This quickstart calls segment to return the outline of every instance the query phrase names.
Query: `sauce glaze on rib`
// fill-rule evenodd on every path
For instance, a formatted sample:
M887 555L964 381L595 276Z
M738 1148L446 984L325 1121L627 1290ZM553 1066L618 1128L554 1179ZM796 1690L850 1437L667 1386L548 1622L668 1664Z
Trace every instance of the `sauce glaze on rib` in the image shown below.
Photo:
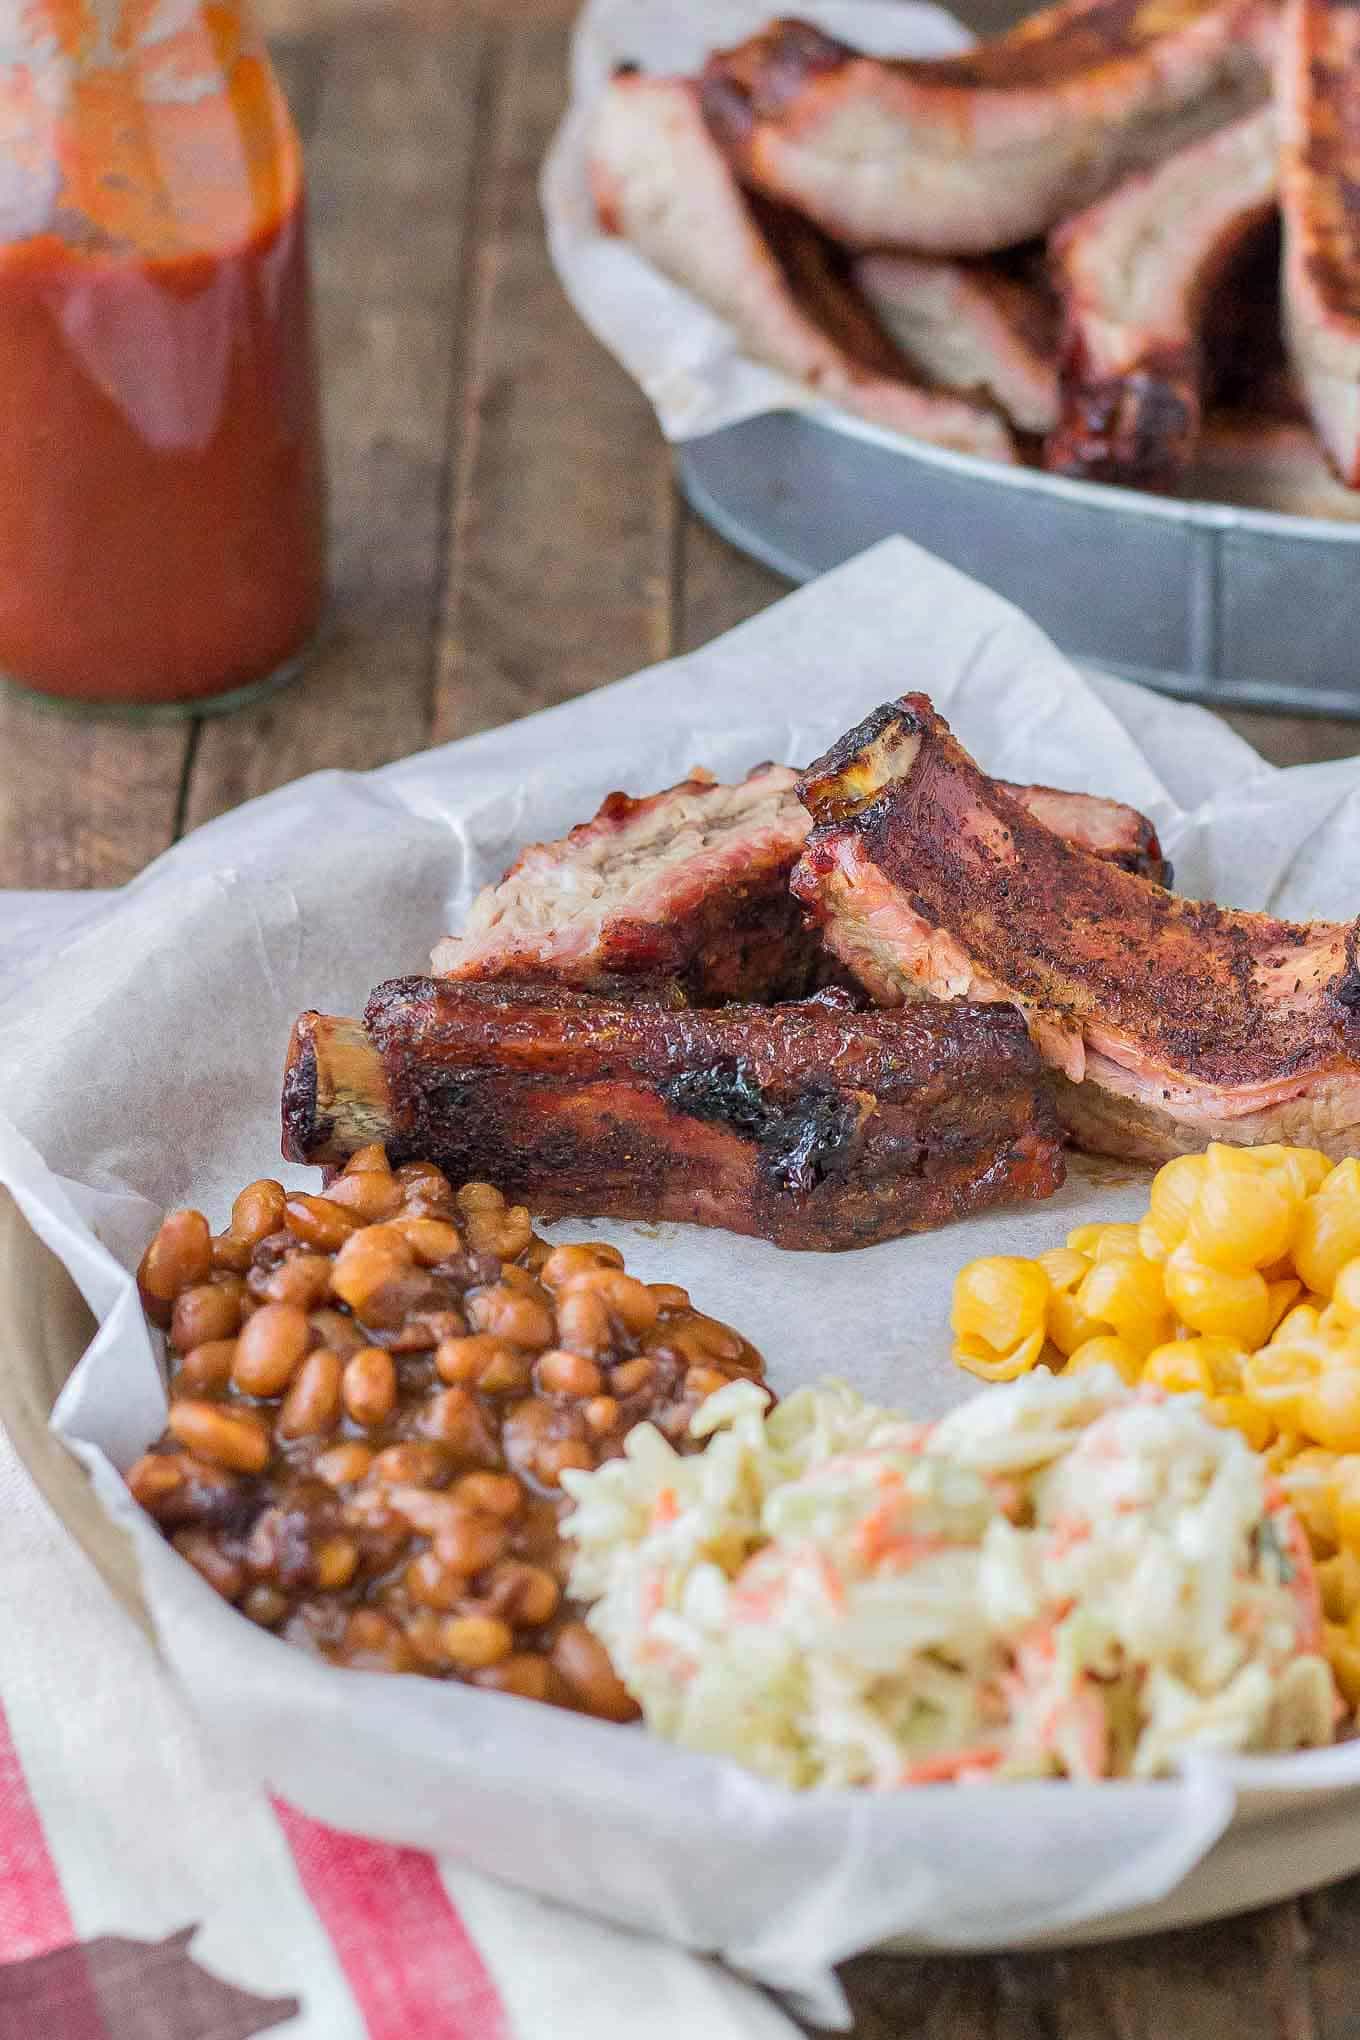
M857 1012L847 995L830 991L794 1005L677 1012L644 1003L616 1004L561 989L403 978L376 988L362 1023L305 1013L295 1027L284 1094L284 1151L292 1160L333 1163L377 1137L395 1162L419 1153L456 1175L491 1180L539 1214L681 1220L763 1237L782 1247L839 1251L926 1229L1003 1201L1049 1195L1063 1180L1062 1148L1041 1065L1019 1015L996 1006L916 1007L896 1012Z

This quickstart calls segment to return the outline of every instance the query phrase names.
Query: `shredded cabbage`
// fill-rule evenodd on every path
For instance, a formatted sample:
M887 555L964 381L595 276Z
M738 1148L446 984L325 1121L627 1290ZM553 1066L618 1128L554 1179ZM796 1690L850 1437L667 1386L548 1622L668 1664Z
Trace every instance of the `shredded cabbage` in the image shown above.
M790 1787L891 1786L947 1779L1157 1776L1189 1748L1270 1749L1330 1741L1337 1713L1305 1538L1240 1436L1209 1422L1194 1399L1128 1389L1110 1369L1057 1378L1041 1371L977 1397L930 1426L868 1404L842 1382L801 1389L770 1410L765 1389L737 1381L706 1399L691 1425L706 1450L682 1457L649 1425L630 1432L623 1457L562 1479L576 1506L563 1527L576 1546L570 1585L654 1731L693 1749L729 1756Z

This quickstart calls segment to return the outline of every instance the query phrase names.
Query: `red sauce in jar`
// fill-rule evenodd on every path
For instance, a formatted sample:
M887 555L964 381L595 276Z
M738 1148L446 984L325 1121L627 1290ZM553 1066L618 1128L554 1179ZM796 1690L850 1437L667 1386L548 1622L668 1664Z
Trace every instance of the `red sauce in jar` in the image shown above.
M68 8L39 1L35 61L0 82L0 126L29 140L0 154L0 224L34 192L35 230L0 241L0 672L50 695L109 703L158 703L206 698L266 677L304 649L316 626L324 588L324 511L300 151L269 62L232 5L180 6L178 33L148 32L155 10L129 0L99 64L60 55ZM66 64L55 93L43 67Z

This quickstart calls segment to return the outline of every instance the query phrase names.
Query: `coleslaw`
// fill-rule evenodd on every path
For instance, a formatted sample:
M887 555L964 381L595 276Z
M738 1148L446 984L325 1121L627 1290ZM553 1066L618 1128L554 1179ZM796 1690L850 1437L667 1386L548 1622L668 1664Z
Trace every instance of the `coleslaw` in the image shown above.
M739 1381L708 1398L690 1427L707 1450L682 1458L651 1425L633 1430L621 1458L562 1478L576 1506L563 1527L576 1547L570 1585L653 1731L696 1750L728 1756L789 1787L894 1786L950 1780L1161 1775L1187 1750L1282 1750L1331 1741L1338 1715L1307 1541L1265 1469L1236 1433L1213 1425L1191 1399L1128 1389L1111 1369L1063 1377L1040 1372L974 1398L931 1426L868 1404L841 1382L801 1389L772 1409L765 1389Z

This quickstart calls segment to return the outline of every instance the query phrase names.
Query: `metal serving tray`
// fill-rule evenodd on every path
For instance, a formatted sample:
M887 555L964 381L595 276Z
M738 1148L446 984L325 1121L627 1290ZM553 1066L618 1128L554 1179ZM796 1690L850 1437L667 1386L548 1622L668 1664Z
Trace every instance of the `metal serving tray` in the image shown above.
M809 580L890 534L904 533L1020 605L1068 652L1176 695L1218 705L1259 707L1360 718L1360 500L1330 480L1302 431L1267 424L1208 448L1197 483L1253 501L1170 500L1012 468L791 411L764 414L677 447L678 478L689 504L725 538L794 581ZM1255 506L1262 501L1316 504L1326 515Z

